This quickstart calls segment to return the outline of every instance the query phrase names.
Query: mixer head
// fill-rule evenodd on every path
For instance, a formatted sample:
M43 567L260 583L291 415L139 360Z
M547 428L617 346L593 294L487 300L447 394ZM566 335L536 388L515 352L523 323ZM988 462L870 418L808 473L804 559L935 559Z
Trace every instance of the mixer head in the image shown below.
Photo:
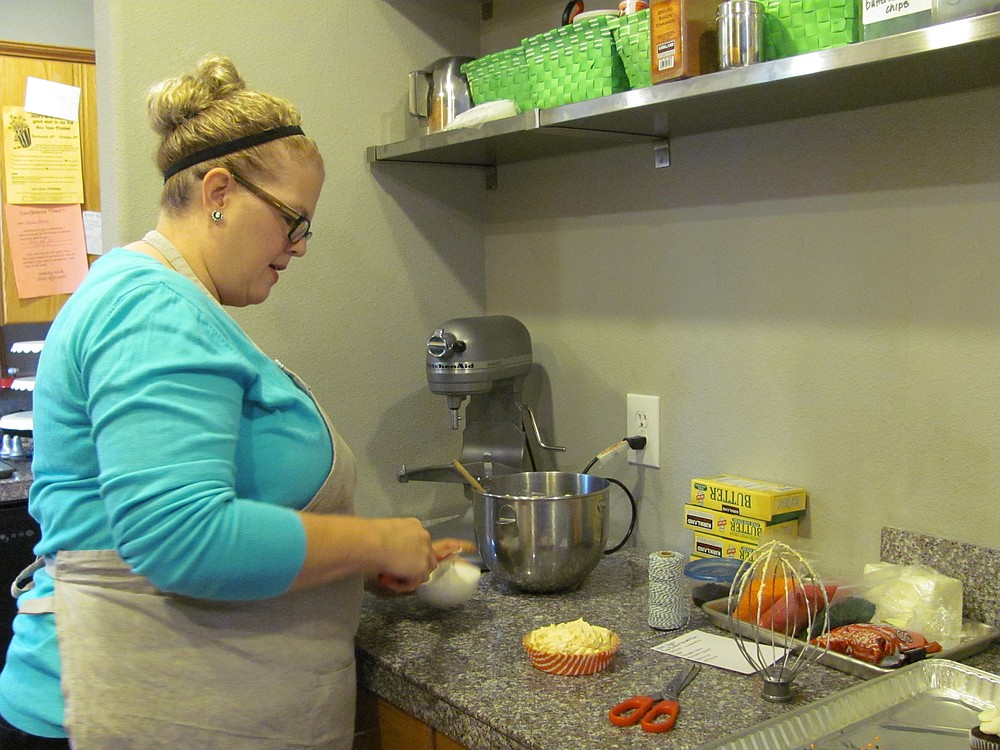
M452 411L452 425L457 428L458 420L457 411L466 396L504 389L519 391L522 380L530 371L532 363L531 337L525 326L513 317L498 315L450 319L443 324L428 338L426 362L428 386L433 393L447 397L448 406Z

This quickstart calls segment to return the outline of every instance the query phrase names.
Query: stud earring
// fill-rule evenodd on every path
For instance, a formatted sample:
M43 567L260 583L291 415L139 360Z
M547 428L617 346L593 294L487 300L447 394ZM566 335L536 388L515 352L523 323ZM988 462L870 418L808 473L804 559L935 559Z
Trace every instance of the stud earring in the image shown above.
M221 211L217 210L213 210L210 215L212 222L218 223L222 221L224 217Z

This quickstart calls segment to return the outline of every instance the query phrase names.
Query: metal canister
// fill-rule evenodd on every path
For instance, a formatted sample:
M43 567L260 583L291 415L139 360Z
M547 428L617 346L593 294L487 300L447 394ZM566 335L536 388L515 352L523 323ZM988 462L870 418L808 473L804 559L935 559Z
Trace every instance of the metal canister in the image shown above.
M717 18L720 68L725 69L744 66L763 61L765 21L765 11L763 3L756 0L728 0L718 6Z

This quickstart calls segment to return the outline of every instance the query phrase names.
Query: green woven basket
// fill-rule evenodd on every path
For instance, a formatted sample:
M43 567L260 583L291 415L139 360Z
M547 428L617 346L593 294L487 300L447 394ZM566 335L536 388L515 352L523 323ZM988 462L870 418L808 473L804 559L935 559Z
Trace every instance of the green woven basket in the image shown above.
M862 28L859 0L768 0L765 33L765 58L771 60L813 51L841 46L860 41Z
M522 112L535 108L533 86L529 76L529 71L524 48L520 46L492 53L463 64L461 70L468 80L474 104L478 105L488 102L508 99L514 101Z
M650 50L650 29L649 10L645 9L636 13L630 14L621 18L615 34L616 47L621 58L631 88L636 89L652 85Z
M522 41L533 86L536 106L542 108L557 106L629 90L630 86L621 58L618 53L613 35L620 19L607 17L594 17L550 30Z

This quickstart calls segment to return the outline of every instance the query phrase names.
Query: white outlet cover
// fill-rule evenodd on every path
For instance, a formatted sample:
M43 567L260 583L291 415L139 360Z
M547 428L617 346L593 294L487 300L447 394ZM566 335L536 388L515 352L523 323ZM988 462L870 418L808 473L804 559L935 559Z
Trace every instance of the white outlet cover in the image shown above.
M659 396L654 396L628 393L627 398L627 421L626 436L630 437L638 435L646 437L646 444L644 449L639 451L628 449L628 460L630 464L656 468L660 468L660 429Z

